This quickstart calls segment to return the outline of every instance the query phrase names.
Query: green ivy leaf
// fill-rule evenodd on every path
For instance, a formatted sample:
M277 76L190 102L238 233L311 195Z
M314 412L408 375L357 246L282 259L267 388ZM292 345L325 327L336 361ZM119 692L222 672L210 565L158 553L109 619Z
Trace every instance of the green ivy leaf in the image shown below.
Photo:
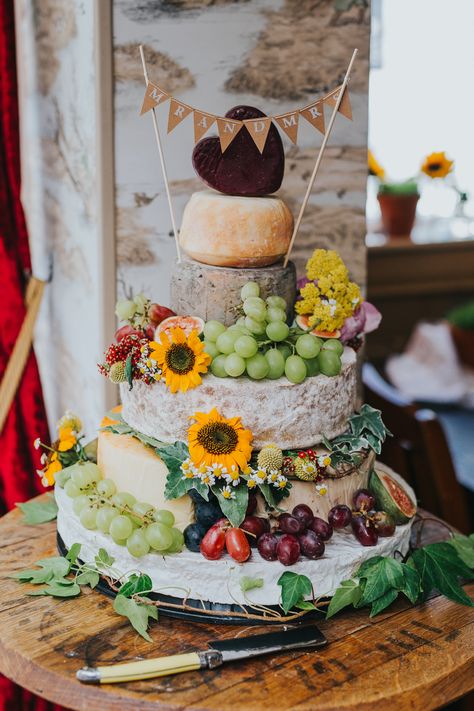
M63 582L59 580L54 580L44 588L28 594L32 596L44 596L49 595L49 596L62 598L75 597L81 593L81 590L78 584L71 581Z
M257 588L262 588L264 584L263 578L258 578L246 576L242 576L240 579L240 587L243 592Z
M418 600L421 590L421 582L420 577L416 569L407 564L403 564L404 585L401 591L405 594L409 601L413 604Z
M24 522L28 525L35 525L44 523L55 520L57 516L58 508L53 495L49 495L45 500L40 502L36 501L31 501L23 503L17 503L16 505L22 512L24 516Z
M293 606L295 606L303 601L305 596L312 594L312 585L310 580L307 576L298 574L286 570L278 579L277 584L282 588L281 595L282 600L281 605L286 615Z
M168 500L179 498L188 492L198 480L183 478L183 473L180 467L184 460L188 458L189 452L187 445L182 442L178 441L173 444L156 448L156 452L168 469L167 479L165 489L165 498Z
M306 600L300 600L299 602L295 604L295 608L307 611L305 610L315 610L317 609L315 605L311 602Z
M71 565L75 565L79 556L81 548L81 544L79 543L74 543L69 550L66 556L65 556L67 561L68 560L71 564Z
M419 574L424 598L429 594L431 590L435 589L452 601L469 606L474 606L474 603L458 582L458 578L474 579L474 574L458 555L456 551L450 543L440 542L413 551L411 559Z
M151 592L153 588L152 580L148 575L144 574L139 575L135 574L132 574L127 581L121 587L118 592L119 595L123 595L126 597L131 597L136 594L147 593Z
M382 596L377 599L373 601L370 614L370 617L374 617L387 607L393 603L399 594L397 589L392 588L387 590Z
M401 562L394 559L379 556L373 559L375 561L370 567L366 567L362 575L359 569L357 576L366 578L366 583L361 602L364 605L371 603L383 596L389 591L393 589L397 592L403 588L405 584L405 579Z
M351 429L354 435L359 436L365 436L365 432L367 431L371 433L376 437L383 442L389 433L383 422L380 410L374 408L367 404L364 404L360 409L358 414L353 415L349 421Z
M109 555L105 549L100 548L97 555L95 557L95 564L99 569L110 568L113 564L116 559Z
M459 534L454 534L453 538L449 542L455 549L459 557L469 568L474 568L474 533L470 537Z
M100 576L98 572L93 570L85 570L79 573L76 578L76 583L79 585L87 585L94 589L99 582Z
M267 504L271 509L275 509L277 507L277 503L274 496L274 493L271 486L267 483L263 483L261 484L257 484Z
M326 614L326 618L329 618L333 616L342 609L350 605L356 606L360 600L362 595L361 587L358 581L351 579L342 581L332 597Z
M235 487L232 487L232 493L235 494L235 498L228 499L223 496L221 488L218 486L213 486L211 491L216 495L218 502L223 514L230 522L233 526L237 527L241 524L245 517L248 504L249 493L246 484Z
M138 603L134 600L121 595L117 595L113 604L113 608L119 615L127 617L135 630L146 640L150 642L152 641L147 631L150 618L158 620L158 612L155 606L142 603Z
M125 374L127 381L129 385L130 392L133 388L133 370L132 355L130 354L127 358L125 364Z
M144 444L154 449L166 446L164 443L152 437L139 432L136 430L132 430L133 436L140 440Z
M22 582L30 582L34 584L39 584L48 582L54 579L61 579L69 573L71 565L69 561L62 557L53 557L36 561L35 565L39 566L40 570L34 569L21 571L11 576Z

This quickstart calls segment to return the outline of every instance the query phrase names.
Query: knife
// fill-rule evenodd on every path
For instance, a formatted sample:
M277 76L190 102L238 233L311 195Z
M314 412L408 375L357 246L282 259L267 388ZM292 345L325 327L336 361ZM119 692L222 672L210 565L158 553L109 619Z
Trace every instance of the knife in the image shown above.
M207 643L210 649L171 656L115 665L83 668L76 673L77 680L85 683L96 684L117 683L148 679L167 675L208 668L213 669L227 662L250 658L265 654L324 646L328 642L316 625L307 625L288 630L286 627L276 632L224 640L215 640Z

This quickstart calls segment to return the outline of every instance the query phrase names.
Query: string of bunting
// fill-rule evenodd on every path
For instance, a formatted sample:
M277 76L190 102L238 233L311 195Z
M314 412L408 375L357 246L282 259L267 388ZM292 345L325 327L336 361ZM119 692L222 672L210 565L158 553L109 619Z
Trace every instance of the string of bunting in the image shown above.
M334 108L337 104L342 86L336 88L326 95L301 108L278 115L240 121L218 116L211 113L202 111L184 103L167 93L156 84L148 80L140 115L144 114L169 100L168 126L167 130L168 134L193 112L194 138L196 144L216 122L222 152L224 152L243 128L247 129L261 154L263 152L270 127L272 122L285 133L293 144L297 143L300 115L324 136L326 131L324 112L324 104ZM347 85L339 105L338 111L348 119L352 119L352 110Z

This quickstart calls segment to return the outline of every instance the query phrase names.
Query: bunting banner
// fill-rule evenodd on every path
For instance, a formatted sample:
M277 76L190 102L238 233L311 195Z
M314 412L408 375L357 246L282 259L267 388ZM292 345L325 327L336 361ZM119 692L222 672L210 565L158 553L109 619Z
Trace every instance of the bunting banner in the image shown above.
M196 144L216 122L222 152L224 152L243 128L248 132L260 152L263 153L272 121L296 146L298 138L299 120L301 115L314 128L324 136L326 131L324 111L325 104L334 108L338 100L342 85L336 88L326 95L301 108L277 115L239 121L217 115L197 109L180 101L166 92L153 82L148 81L140 113L141 116L169 99L168 125L167 132L170 133L193 112L194 140ZM345 117L352 120L352 109L348 90L346 86L338 111Z

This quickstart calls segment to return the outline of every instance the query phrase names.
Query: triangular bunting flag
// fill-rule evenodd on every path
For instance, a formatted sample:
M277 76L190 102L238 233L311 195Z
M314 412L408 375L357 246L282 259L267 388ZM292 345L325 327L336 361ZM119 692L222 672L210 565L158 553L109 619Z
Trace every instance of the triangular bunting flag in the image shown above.
M193 109L185 104L179 102L173 98L171 98L170 105L168 120L168 125L167 132L168 134L185 118L190 114Z
M299 122L299 115L298 111L296 111L276 116L274 118L278 125L286 134L292 142L293 144L297 144L297 138Z
M260 152L263 153L266 141L271 124L271 117L261 117L263 118L249 119L243 121L249 133Z
M352 110L350 101L348 88L346 86L338 111L348 119L352 120ZM325 102L334 107L338 98L341 87L338 87L335 91L325 98Z
M141 108L140 115L142 115L151 109L162 103L168 99L169 95L152 82L148 82L145 92L143 103Z
M324 135L325 131L324 108L324 104L322 99L321 99L309 105L299 111L300 114L314 127Z
M216 116L194 109L193 119L194 123L194 135L195 143L197 143L200 139L214 123L216 119Z
M222 153L224 153L227 148L242 128L243 126L243 122L225 118L216 117Z

